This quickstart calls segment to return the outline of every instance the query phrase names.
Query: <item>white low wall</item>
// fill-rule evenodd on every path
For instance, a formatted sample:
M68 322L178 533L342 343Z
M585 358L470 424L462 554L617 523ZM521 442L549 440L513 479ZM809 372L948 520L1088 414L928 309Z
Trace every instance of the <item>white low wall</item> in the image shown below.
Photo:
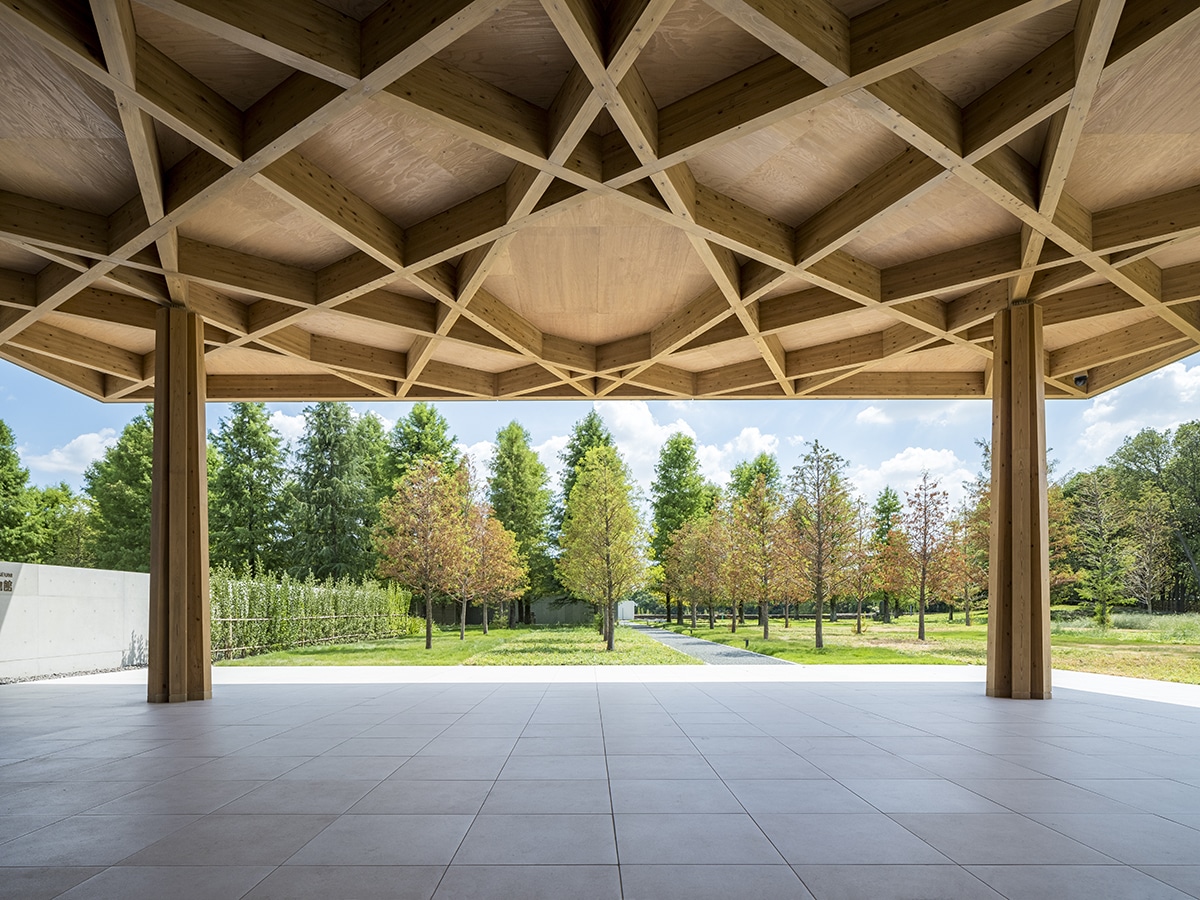
M0 678L14 678L82 672L146 664L149 599L149 578L148 574L0 562Z

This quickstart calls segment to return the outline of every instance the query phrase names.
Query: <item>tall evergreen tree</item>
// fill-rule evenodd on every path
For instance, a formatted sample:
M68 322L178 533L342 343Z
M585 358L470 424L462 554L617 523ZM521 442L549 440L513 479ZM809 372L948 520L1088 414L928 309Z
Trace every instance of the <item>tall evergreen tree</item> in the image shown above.
M878 582L880 592L879 619L886 624L892 621L892 587L898 583L895 563L900 560L899 547L890 547L899 535L899 523L902 507L897 491L886 485L872 506L873 538L875 554L880 564L880 575Z
M153 407L148 405L142 412L127 424L115 444L107 449L103 457L90 465L84 474L85 490L91 501L96 539L95 562L100 568L146 572L150 565L151 490L153 463Z
M375 506L392 493L393 485L390 473L390 460L388 436L377 416L370 412L359 417L356 421L356 430L364 461L365 470L373 505Z
M449 424L432 404L418 402L413 405L408 415L397 420L388 438L388 461L384 471L390 486L395 480L402 478L415 463L423 458L432 457L448 472L458 465L460 457L455 447L457 438L449 432Z
M574 425L566 445L559 455L563 465L560 483L560 501L554 512L554 530L556 534L561 529L566 509L566 505L578 476L578 469L590 449L600 446L615 447L615 441L597 411L593 409Z
M644 583L643 536L634 505L628 470L613 447L601 445L589 450L580 466L569 497L561 536L562 554L558 562L559 577L570 591L603 609L606 647L610 652L614 647L614 615L616 602L626 598Z
M286 460L281 437L271 425L265 403L233 403L228 418L220 420L211 440L220 458L209 484L210 559L214 565L227 565L237 569L248 567L255 572L276 568L281 562L281 515L280 500L284 489Z
M1080 535L1079 548L1082 565L1077 590L1080 597L1093 602L1093 612L1096 622L1103 627L1110 625L1112 606L1127 603L1124 587L1124 581L1129 562L1126 531L1127 518L1114 484L1112 473L1104 466L1077 477L1078 507Z
M767 490L780 491L784 488L782 474L777 458L772 454L763 451L752 460L740 462L732 469L729 488L734 497L746 497L754 486L759 474L764 477Z
M548 518L550 513L551 499L546 468L531 447L529 433L515 420L500 429L496 437L496 448L489 465L488 498L494 515L504 527L515 536L521 557L529 571L529 590L525 607L528 611L528 598L548 591L553 574L553 563L549 553ZM522 614L522 621L528 621L528 614Z
M677 432L670 436L661 448L651 489L653 516L653 527L651 542L654 558L658 565L662 565L674 534L685 522L704 512L707 499L704 480L700 474L695 442L691 436ZM665 579L664 586L668 623L671 618L670 601L674 579ZM682 597L678 597L678 618L682 625Z
M369 526L373 518L371 490L360 438L351 409L346 403L320 402L304 409L306 424L296 455L295 488L290 569L297 574L313 573L318 578L362 577L374 568Z
M28 470L21 467L14 434L4 421L0 419L0 560L15 562L24 562L25 547L22 534L26 512L26 494L29 474Z

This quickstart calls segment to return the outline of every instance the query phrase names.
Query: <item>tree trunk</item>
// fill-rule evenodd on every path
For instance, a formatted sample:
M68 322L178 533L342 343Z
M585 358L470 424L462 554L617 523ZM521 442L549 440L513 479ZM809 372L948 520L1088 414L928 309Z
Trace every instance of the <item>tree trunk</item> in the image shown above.
M738 623L744 625L745 621L744 612L744 600L739 600L737 606L737 611Z
M964 602L964 609L965 625L971 626L971 601L967 592L964 590L963 604Z
M691 613L691 627L694 632L697 622L697 604L694 597L693 598L690 605Z
M823 648L823 632L822 627L824 596L824 586L819 576L815 592L815 646L818 650Z
M737 629L737 602L733 600L730 613L730 627L731 633L736 633Z
M532 607L531 600L525 599L523 606L523 624L528 625L532 625Z
M785 629L790 627L790 601L786 598L784 601L784 625Z
M891 623L891 610L888 597L886 593L884 593L880 606L881 621L884 623Z
M919 621L918 638L921 641L925 641L926 637L925 626L926 598L926 580L925 573L923 570L919 589L918 608Z
M671 596L670 591L664 588L665 610L666 619L665 624L669 626L672 624L672 615Z
M676 622L681 626L684 624L683 601L681 596L677 596L676 603L677 603L676 610Z
M769 622L768 605L766 601L760 601L760 619L763 630L763 637L764 641L769 639Z
M708 608L709 626L710 630L715 630L715 615L714 604L710 598Z
M831 597L829 603L830 611L829 622L838 622L837 602L836 597Z
M460 619L460 641L465 639L465 633L467 610L467 601L463 600L460 604L461 608Z
M489 632L489 625L488 621L489 617L488 612L488 606L485 602L482 607L482 618L483 632L486 636Z
M429 594L425 594L425 646L427 650L432 648L432 600Z
M607 630L606 639L606 651L614 651L614 612L613 603L610 599L606 604L606 626Z
M857 600L856 624L855 633L861 636L862 630L862 611L863 599L860 595Z

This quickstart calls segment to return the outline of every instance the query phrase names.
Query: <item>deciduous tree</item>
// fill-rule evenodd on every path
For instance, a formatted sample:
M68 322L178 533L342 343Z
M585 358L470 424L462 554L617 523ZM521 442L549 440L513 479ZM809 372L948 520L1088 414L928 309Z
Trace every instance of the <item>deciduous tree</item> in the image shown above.
M921 480L912 491L906 491L907 506L904 521L914 565L914 578L918 593L918 640L926 640L925 618L927 600L930 584L930 575L940 564L946 538L948 493L939 489L937 482L928 470L923 470Z
M637 590L645 581L644 539L633 503L628 471L613 447L601 445L589 449L577 471L577 477L569 495L560 540L562 552L558 562L559 577L570 591L603 609L606 646L610 652L614 646L614 604Z
M529 621L528 612L530 596L547 592L553 575L553 563L549 551L548 517L550 513L551 499L546 468L531 447L529 433L514 420L500 430L496 437L496 449L491 458L488 497L495 516L515 537L522 558L528 568L530 589L524 603L526 614L521 616L513 615L512 620Z
M847 552L853 537L853 508L843 476L846 460L814 440L791 475L793 501L790 510L790 526L794 528L807 556L807 572L815 605L815 647L823 648L822 616L824 603L831 585L837 582L847 561Z
M461 585L462 561L468 539L465 515L465 485L462 477L446 471L441 461L434 457L424 457L416 461L397 482L394 495L383 502L375 541L380 557L379 570L382 575L396 580L422 598L424 603L426 650L432 647L432 605L436 597L453 594Z
M732 502L730 517L730 550L732 575L739 595L754 598L759 606L759 623L763 630L763 640L769 639L769 604L775 600L782 586L780 548L782 523L781 516L782 497L779 491L771 487L765 474L759 473L749 491Z
M145 572L150 568L151 489L153 462L153 406L147 406L127 424L115 444L108 448L102 458L92 463L84 473L85 492L90 497L96 538L95 562L100 568Z

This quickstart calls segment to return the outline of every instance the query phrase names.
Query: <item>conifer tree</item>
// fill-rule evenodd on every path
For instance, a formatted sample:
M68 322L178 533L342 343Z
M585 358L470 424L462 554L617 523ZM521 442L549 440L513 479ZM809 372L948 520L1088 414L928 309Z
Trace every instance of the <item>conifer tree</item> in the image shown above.
M535 595L546 592L553 577L553 563L549 554L548 518L550 513L551 498L546 468L529 444L529 433L514 420L502 428L496 436L496 448L490 462L488 498L495 517L515 537L521 557L529 571L529 594L526 598L524 614L513 618L528 622L529 600Z
M615 441L596 410L592 409L574 425L566 445L558 456L563 464L560 481L560 500L554 511L554 531L556 536L561 529L565 515L566 505L578 475L578 469L590 449L600 446L615 447Z
M321 402L305 408L305 429L296 452L295 497L292 519L291 571L299 576L311 572L317 578L360 578L374 567L370 538L370 524L374 515L368 473L353 415L347 403Z
M209 483L210 557L214 566L226 565L238 570L247 568L256 573L262 569L271 570L280 564L281 522L280 498L284 488L286 460L281 438L272 425L264 403L233 403L228 418L220 420L211 440L220 459Z
M402 476L419 460L428 457L436 459L448 472L458 465L460 458L456 448L457 438L449 432L448 422L431 403L418 402L413 405L408 415L397 420L388 437L388 457L384 472L389 486Z
M653 516L651 543L654 559L661 565L674 534L685 522L703 512L706 500L705 482L700 474L694 438L677 431L670 436L661 448L651 489ZM672 579L665 579L664 584L668 624L671 619L671 595ZM678 615L682 625L682 599L680 597Z
M85 491L90 498L96 538L95 561L99 568L147 572L150 564L151 490L153 467L153 407L149 405L126 425L116 443L107 449L103 457L90 465L84 474Z

